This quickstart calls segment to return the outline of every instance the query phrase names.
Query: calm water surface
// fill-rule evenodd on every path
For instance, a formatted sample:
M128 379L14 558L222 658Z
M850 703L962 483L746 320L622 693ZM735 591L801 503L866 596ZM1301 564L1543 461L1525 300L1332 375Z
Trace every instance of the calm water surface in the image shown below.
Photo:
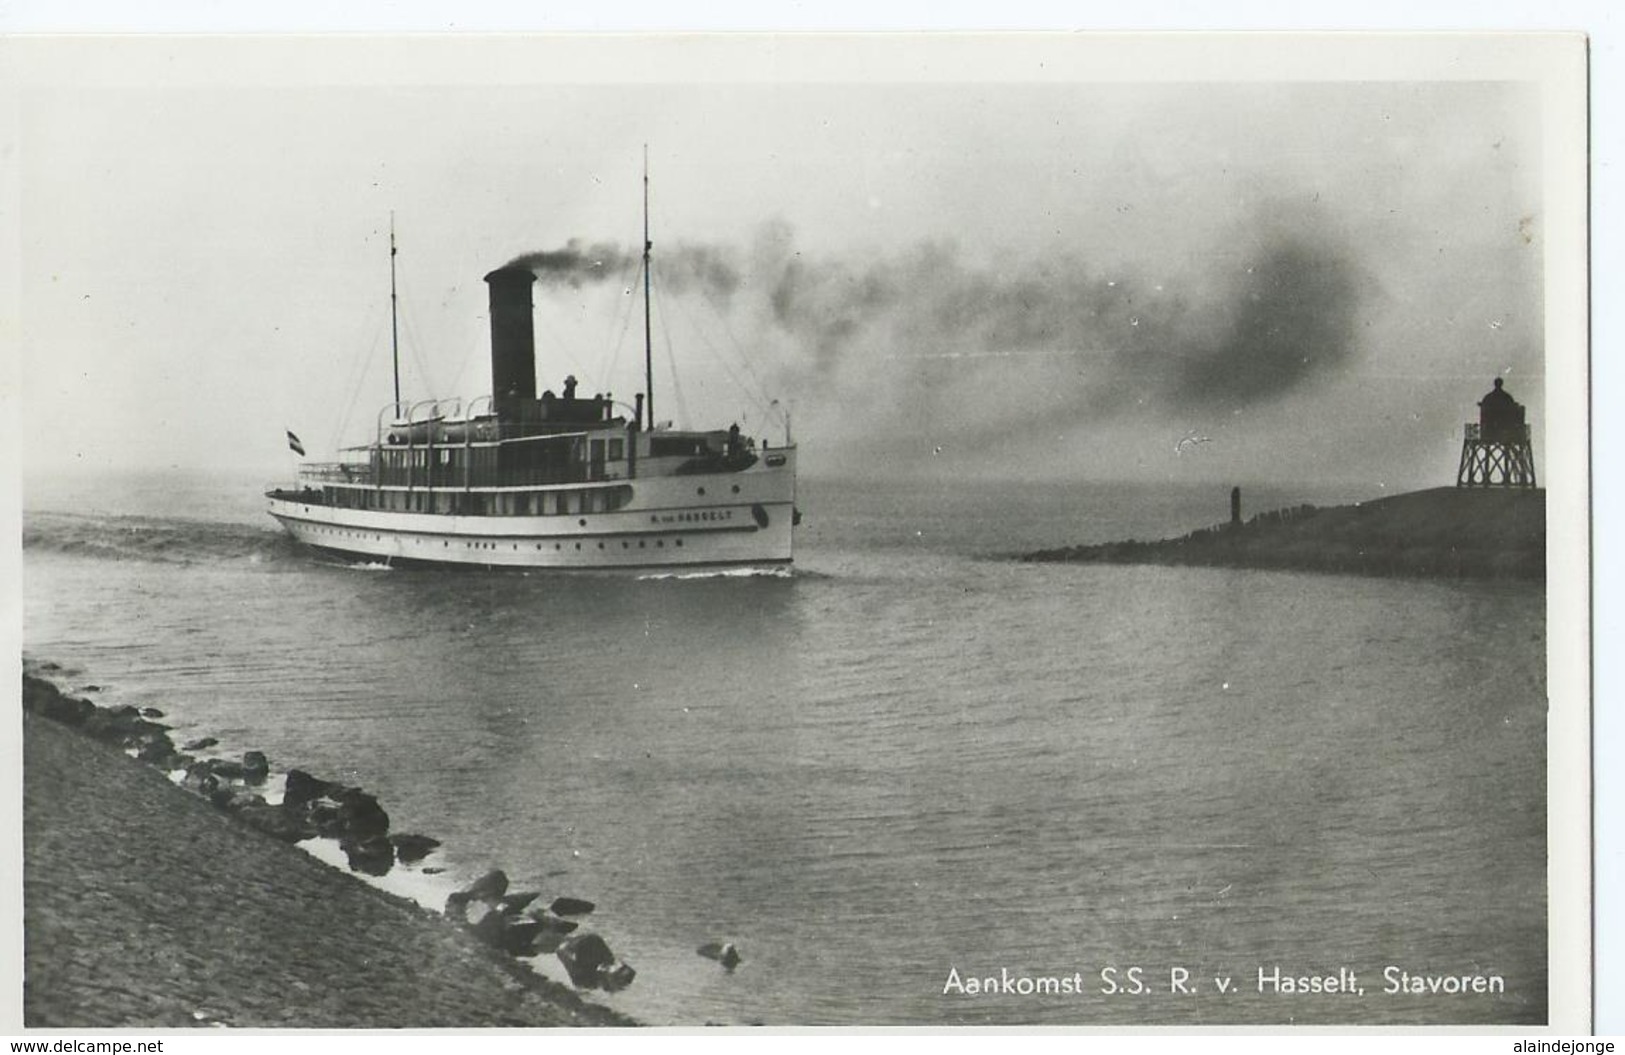
M398 829L440 837L444 885L501 866L519 887L595 899L595 926L640 973L632 989L604 1000L654 1024L1533 1022L1546 1018L1544 594L1537 588L1205 569L1021 565L1000 555L1040 546L1182 533L1224 517L1229 495L1094 485L1039 496L1021 488L807 484L793 576L655 577L363 570L327 564L291 546L258 509L254 482L152 478L91 490L67 483L30 490L25 528L25 649L114 701L162 707L178 729L375 791ZM1418 973L1503 975L1502 995L1384 996L1381 969L1390 963ZM1082 975L1081 994L971 995L943 991L949 976L983 977ZM1353 969L1365 995L1260 995L1256 971L1280 965L1285 976ZM747 961L731 976L693 951L711 940L736 941ZM1250 509L1356 496L1250 494ZM1148 992L1102 993L1106 966L1124 990L1136 965ZM1192 994L1167 991L1172 967L1190 971Z

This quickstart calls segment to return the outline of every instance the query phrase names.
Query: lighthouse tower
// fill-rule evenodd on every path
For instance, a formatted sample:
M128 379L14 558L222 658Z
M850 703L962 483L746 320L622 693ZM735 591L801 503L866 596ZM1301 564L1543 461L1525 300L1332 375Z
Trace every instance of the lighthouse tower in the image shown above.
M1466 423L1457 481L1457 487L1512 487L1533 488L1537 486L1529 427L1524 406L1516 402L1504 389L1503 378L1494 379L1493 388L1479 403L1480 421Z

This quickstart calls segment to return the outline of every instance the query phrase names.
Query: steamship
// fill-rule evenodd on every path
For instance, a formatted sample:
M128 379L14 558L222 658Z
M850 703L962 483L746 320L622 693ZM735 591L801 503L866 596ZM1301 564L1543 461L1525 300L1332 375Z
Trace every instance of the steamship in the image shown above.
M619 407L608 395L578 396L571 377L560 394L537 394L531 270L510 265L488 273L493 394L470 400L432 399L402 404L396 370L396 400L379 411L372 443L342 450L337 463L302 463L296 485L267 490L268 512L299 542L348 560L387 564L559 569L750 567L790 564L795 523L796 451L787 431L783 444L741 436L739 427L698 432L655 425L649 331L650 253L645 182L643 277L646 393L637 393L635 407ZM395 247L391 235L392 309Z

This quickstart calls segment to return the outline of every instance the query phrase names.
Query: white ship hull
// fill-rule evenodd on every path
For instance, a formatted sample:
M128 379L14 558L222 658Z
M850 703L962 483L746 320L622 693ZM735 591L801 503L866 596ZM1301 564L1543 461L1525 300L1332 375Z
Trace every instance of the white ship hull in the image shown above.
M268 494L268 512L299 542L354 559L391 564L430 564L517 568L574 569L777 565L790 563L793 554L795 465L793 448L774 449L776 467L759 464L741 472L658 477L623 481L633 489L630 502L615 511L556 515L457 515L346 508L302 501L286 492ZM526 488L532 495L571 489L571 484L553 488Z

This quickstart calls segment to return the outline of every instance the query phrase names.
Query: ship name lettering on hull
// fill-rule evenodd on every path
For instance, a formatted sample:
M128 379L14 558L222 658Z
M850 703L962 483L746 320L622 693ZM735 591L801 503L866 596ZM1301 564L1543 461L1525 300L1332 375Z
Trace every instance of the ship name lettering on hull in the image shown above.
M723 521L732 520L735 511L730 510L706 510L680 513L658 514L651 515L651 522L661 524L713 521Z

